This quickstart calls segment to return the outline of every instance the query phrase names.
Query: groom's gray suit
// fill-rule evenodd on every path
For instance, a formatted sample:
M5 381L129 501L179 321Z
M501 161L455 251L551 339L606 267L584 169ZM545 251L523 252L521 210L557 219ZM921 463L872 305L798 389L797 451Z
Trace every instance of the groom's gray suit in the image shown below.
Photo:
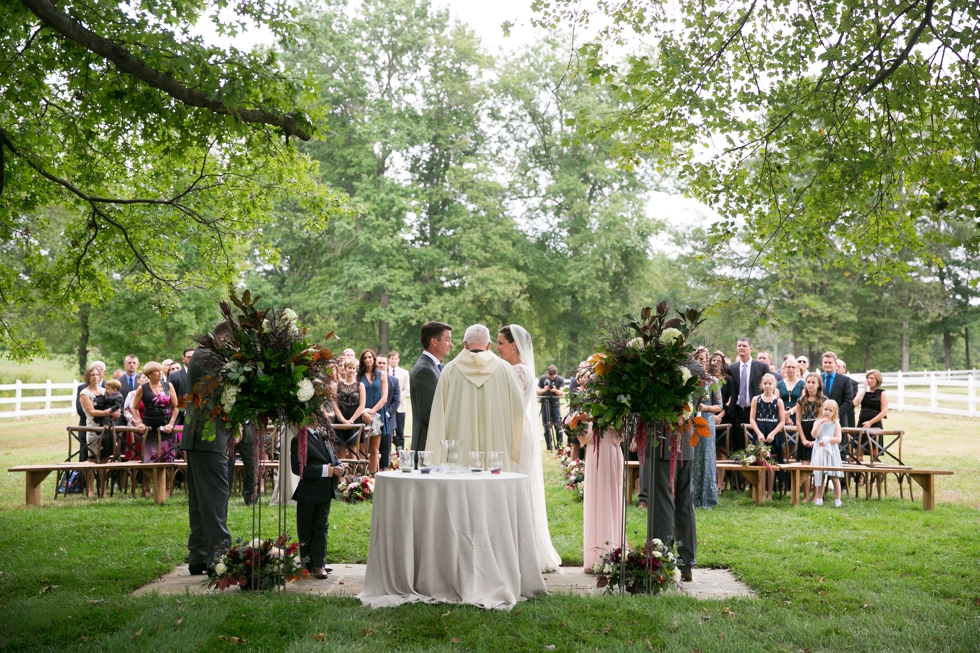
M424 353L419 357L411 372L410 378L412 413L412 451L425 451L430 416L433 400L441 371L438 364L428 355Z
M678 564L682 571L687 571L696 564L697 539L691 473L694 450L690 445L688 436L681 435L682 446L678 449L678 463L676 468L673 495L670 484L670 450L663 439L657 449L657 458L655 470L652 507L654 511L653 536L666 543L673 539L677 542ZM647 501L646 491L649 474L650 462L649 458L641 471L641 484L640 501ZM648 428L648 438L653 429Z

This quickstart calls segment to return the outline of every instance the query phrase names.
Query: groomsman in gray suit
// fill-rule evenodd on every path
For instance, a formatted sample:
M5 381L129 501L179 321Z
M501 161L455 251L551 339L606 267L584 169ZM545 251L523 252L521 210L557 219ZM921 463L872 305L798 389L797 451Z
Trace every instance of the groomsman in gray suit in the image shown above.
M442 322L430 321L423 325L421 332L421 341L423 352L410 373L411 401L413 414L412 431L412 451L425 451L432 404L442 367L440 361L448 355L452 347L451 335L452 327Z
M230 433L219 422L215 424L215 438L210 441L203 440L203 429L209 417L207 409L195 408L191 402L187 404L185 418L185 427L181 443L187 462L187 487L189 511L190 533L188 542L189 556L189 568L191 575L200 575L213 569L215 552L231 543L227 526L227 510L230 493L230 486L227 469ZM204 358L210 354L200 347L194 353L187 366L187 392L192 393L196 383L203 375ZM232 332L227 322L220 322L212 332L215 338L231 338Z

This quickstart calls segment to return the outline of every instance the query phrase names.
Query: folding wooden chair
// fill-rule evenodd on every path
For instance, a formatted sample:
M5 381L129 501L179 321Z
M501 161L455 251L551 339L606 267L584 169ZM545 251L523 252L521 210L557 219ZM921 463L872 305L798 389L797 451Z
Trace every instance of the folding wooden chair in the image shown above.
M332 426L337 435L339 444L337 453L340 462L346 466L348 471L348 476L361 474L369 468L369 458L361 452L361 445L363 441L364 424L333 424ZM342 452L346 451L354 457L342 457Z
M72 462L77 459L81 464L89 461L91 450L101 452L103 440L109 436L109 427L67 426L69 446L68 456L64 462ZM56 475L55 492L54 498L57 499L62 483L62 478L67 478L71 470L59 470ZM79 467L79 471L85 471L83 475L85 479L86 489L86 494L92 489L91 485L94 475L92 471L86 471L84 465ZM99 470L99 481L96 487L98 496L104 496L104 471ZM94 437L90 443L90 438L94 433ZM95 462L99 462L97 456Z

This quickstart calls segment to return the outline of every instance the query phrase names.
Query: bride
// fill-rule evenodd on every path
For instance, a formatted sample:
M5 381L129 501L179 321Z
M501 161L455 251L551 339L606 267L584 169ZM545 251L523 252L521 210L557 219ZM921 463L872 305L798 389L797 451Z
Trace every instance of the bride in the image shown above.
M530 334L522 327L514 324L500 328L497 338L497 349L501 358L511 364L522 387L525 405L520 463L511 465L511 471L526 474L529 479L530 490L539 564L542 572L556 571L561 566L561 560L551 541L546 510L540 440L535 428L537 413L537 405L535 389L536 383L533 349Z

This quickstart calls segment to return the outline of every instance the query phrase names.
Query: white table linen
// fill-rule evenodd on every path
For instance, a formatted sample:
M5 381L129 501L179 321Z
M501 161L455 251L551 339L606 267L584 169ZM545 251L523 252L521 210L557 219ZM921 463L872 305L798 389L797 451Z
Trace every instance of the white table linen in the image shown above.
M423 475L417 471L408 474L398 471L379 473L376 478L368 560L364 588L358 597L364 605L375 608L396 606L413 602L470 604L485 608L510 610L522 597L530 598L547 593L538 562L528 480L526 475L505 472L498 475L468 473Z

